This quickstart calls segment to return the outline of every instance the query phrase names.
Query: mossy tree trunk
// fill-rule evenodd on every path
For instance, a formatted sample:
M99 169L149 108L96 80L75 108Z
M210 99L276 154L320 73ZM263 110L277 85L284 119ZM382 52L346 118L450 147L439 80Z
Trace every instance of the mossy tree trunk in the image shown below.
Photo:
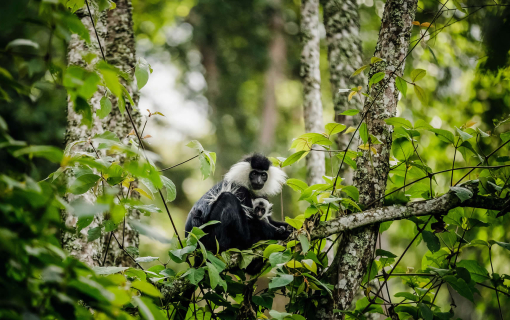
M378 72L386 72L385 79L374 86L370 92L374 102L367 100L363 110L368 113L365 120L370 134L378 138L383 143L372 146L377 150L377 154L370 154L372 151L365 151L357 161L358 170L354 173L354 185L359 189L361 205L367 205L384 195L389 171L389 159L392 141L392 127L386 124L384 119L395 116L399 93L395 85L395 76L392 72L401 75L404 68L406 55L408 51L414 18L417 6L417 0L387 0L385 7L377 45L374 55L385 60L375 64L370 68L369 77ZM332 314L333 309L347 310L351 305L353 299L359 288L363 277L369 265L373 258L379 225L375 224L368 227L364 227L346 232L342 243L328 272L329 282L335 285L333 293L333 301L325 301L324 308L321 312L321 319L341 319L341 314ZM380 206L383 202L374 204Z
M133 76L136 61L135 44L132 23L132 13L131 0L116 0L116 9L98 13L94 12L95 8L91 6L92 15L96 17L95 22L96 34L86 7L77 11L78 16L89 31L92 45L87 44L77 36L73 34L68 47L68 64L81 66L87 69L92 69L96 63L103 59L103 54L97 40L98 37L108 63ZM106 248L110 244L106 261L106 265L132 266L134 262L122 252L109 233L93 241L88 242L88 230L102 224L104 218L100 215L96 215L92 224L76 233L63 232L62 241L63 247L72 255L90 266L102 266ZM68 101L67 111L68 118L65 144L69 145L76 141L85 140L106 131L114 132L123 142L127 142L127 136L132 128L130 121L126 114L122 115L117 107L116 100L111 98L113 105L112 112L103 119L99 119L94 113L91 128L81 124L81 115L76 113L73 108L72 101ZM115 233L120 242L124 241L124 247L138 247L138 233L131 229L128 223L121 223ZM89 203L95 203L96 197L93 192L89 191L81 195L68 194L68 201L74 201L80 198ZM100 108L100 100L105 93L104 88L100 88L89 101L93 113ZM73 146L72 152L80 152L97 154L89 143ZM75 228L78 218L64 211L63 220L68 228ZM138 103L138 95L135 91L133 84L124 82L135 103ZM135 122L138 126L141 120L140 113L133 109L132 114ZM83 57L88 53L94 53L97 57L88 64ZM138 212L130 212L125 219L138 218ZM128 101L126 107L133 108ZM128 189L124 188L123 193L127 194ZM99 157L105 155L98 151Z

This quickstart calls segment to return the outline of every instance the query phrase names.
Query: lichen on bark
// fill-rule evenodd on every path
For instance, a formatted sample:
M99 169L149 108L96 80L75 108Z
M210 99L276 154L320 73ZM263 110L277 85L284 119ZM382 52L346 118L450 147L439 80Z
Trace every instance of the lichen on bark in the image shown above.
M135 45L132 24L130 0L119 0L115 1L117 6L114 10L95 13L95 6L89 6L95 19L95 28L97 32L97 38L87 8L80 9L76 13L89 32L91 40L90 46L76 35L72 36L68 46L68 64L80 66L91 70L103 57L97 40L98 37L108 62L133 76L136 59L135 54ZM127 142L127 134L132 130L130 122L126 115L122 115L117 107L116 99L112 99L113 107L112 111L105 119L99 119L94 112L100 108L100 100L105 92L103 88L99 88L89 102L93 113L93 119L91 128L81 124L81 115L75 112L73 108L73 102L69 100L67 106L68 117L65 141L66 145L81 140L85 140L108 130L115 133L123 142ZM67 232L62 232L62 245L70 254L91 266L101 266L108 235L90 242L87 241L87 234L89 229L100 225L103 221L103 217L97 215L90 226L74 234ZM119 265L130 266L134 263L121 252L112 242L107 261L108 265ZM125 246L133 246L138 247L138 234L126 224L126 232L124 236ZM90 191L82 195L76 196L68 193L67 198L70 202L82 197L86 202L92 203L96 200L96 196ZM62 218L68 228L76 228L77 218L67 212L63 212ZM89 143L75 145L71 151L95 153ZM136 104L138 100L138 95L134 89L133 85L122 80ZM82 57L87 53L94 53L97 57L88 64ZM134 110L132 113L135 123L140 124L140 113ZM128 214L127 218L138 218L138 213L134 211ZM118 238L122 240L122 224L117 232ZM132 108L129 104L125 107ZM140 196L135 193L135 197Z
M319 133L324 130L323 123L323 114L320 87L321 86L320 69L320 49L319 44L320 40L319 33L319 0L303 0L301 6L301 42L302 46L300 75L303 86L303 100L305 132L315 132ZM325 173L325 156L324 152L310 152L306 159L308 178L309 185L323 183L322 177Z
M362 156L357 159L358 170L354 173L354 185L358 188L360 195L360 203L366 205L384 195L389 169L389 158L392 140L392 127L385 123L384 119L395 116L399 93L395 86L395 77L390 77L388 83L389 72L394 71L400 75L404 68L404 60L408 50L412 27L417 5L417 0L388 0L385 5L378 41L374 56L385 60L374 64L370 69L369 77L378 72L386 72L385 79L374 86L370 91L372 99L367 99L363 112L367 112L366 121L369 133L378 138L382 143L374 146L378 154L373 154L369 151L364 152ZM343 244L336 254L334 262L328 271L330 283L336 284L333 293L333 303L330 303L325 318L340 318L340 315L331 313L333 309L347 310L350 306L368 265L373 256L378 229L378 224L349 231L344 236Z

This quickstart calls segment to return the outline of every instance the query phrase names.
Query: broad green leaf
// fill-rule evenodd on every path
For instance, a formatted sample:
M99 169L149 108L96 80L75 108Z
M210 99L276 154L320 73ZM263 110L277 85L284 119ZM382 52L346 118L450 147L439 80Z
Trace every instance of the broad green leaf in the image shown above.
M395 81L396 86L398 90L402 93L403 96L406 97L407 91L407 83L403 78L399 77L397 77Z
M70 192L76 195L78 195L82 194L86 192L91 188L96 185L97 181L100 179L100 175L90 174L84 174L75 179L70 186L69 191Z
M376 252L376 256L391 258L395 258L398 256L388 251L381 249L377 249Z
M92 228L91 227L88 231L88 236L87 241L89 242L93 241L97 239L101 236L101 231L102 227L100 226Z
M182 276L182 277L186 277L192 284L196 285L203 279L205 275L205 271L204 268L199 268L197 269L193 268L189 268Z
M468 299L472 302L474 302L473 294L471 290L464 280L455 277L450 275L443 277L443 281L444 280L449 284L450 284L452 288L458 292L459 294Z
M285 221L289 224L296 229L300 229L301 228L303 224L305 219L303 214L296 216L295 218L291 218L287 216L285 217Z
M510 243L506 243L502 242L494 241L494 243L510 251Z
M422 69L416 69L412 71L410 75L413 83L420 80L421 79L426 76L426 70Z
M444 142L453 144L455 140L454 141L454 136L452 132L443 129L439 129L431 128L433 129L429 129L429 131L433 132L440 140Z
M509 139L510 141L510 131L508 132L507 132L500 134L500 137L503 142L504 143L508 141Z
M469 134L463 131L456 127L456 130L459 135L464 142L469 139L473 137Z
M137 269L133 268L128 268L124 273L128 276L132 278L136 278L141 280L144 281L146 280L146 273L142 270Z
M458 0L451 0L455 6L457 10L462 11L460 12L466 13L466 11L461 5Z
M259 305L267 309L271 309L272 307L273 301L273 297L267 294L263 294L259 296L254 296L252 297L252 301L257 305Z
M370 64L374 64L381 61L384 61L384 59L377 57L372 57L371 60Z
M310 151L300 151L295 153L290 156L283 162L282 167L288 166L291 165L305 157L309 152Z
M345 125L338 123L330 123L325 126L325 133L329 136L342 132L346 127Z
M171 240L152 227L137 221L133 220L132 220L128 222L133 228L137 230L140 234L148 237L161 243L171 243Z
M393 156L400 161L407 161L414 153L414 149L412 144L407 138L401 137L396 139L395 139L393 143Z
M94 219L94 217L92 216L80 216L76 225L76 228L78 233L83 229L90 225Z
M428 130L434 128L424 120L423 119L419 119L415 122L414 129L419 130L424 129Z
M316 262L315 262L311 259L304 259L301 261L304 267L316 274L317 274L317 266Z
M409 300L414 301L418 301L419 299L419 297L411 293L407 292L399 292L394 295L396 297L402 297Z
M393 117L384 120L388 125L392 125L395 127L404 126L405 128L412 129L413 127L410 121L404 118L398 117Z
M273 268L277 265L282 264L283 264L291 260L292 255L290 250L286 249L285 251L281 252L274 252L270 254L269 258L269 262Z
M103 222L104 231L106 232L110 232L116 230L118 226L111 220L107 220Z
M340 191L344 192L353 199L357 202L358 200L359 202L359 193L358 189L354 186L346 186L340 189L342 190Z
M167 196L166 198L166 202L172 202L176 197L176 187L174 183L168 178L165 176L161 175L161 180L163 184L163 185L166 189Z
M373 84L375 84L379 82L384 79L385 75L385 73L383 72L379 72L375 74L371 77L371 78L369 82L369 87Z
M292 275L283 274L276 277L272 278L270 283L269 284L269 289L272 289L281 287L285 286L289 284L293 281L294 278L293 275Z
M166 320L166 316L164 314L162 310L153 303L151 298L135 296L132 301L135 306L136 306L138 311L142 316L146 320Z
M108 116L112 109L112 104L109 98L104 96L103 96L100 101L100 110L99 108L96 112L96 114L100 119L104 119L107 115Z
M419 303L418 306L419 309L422 317L425 320L433 320L434 315L430 307L423 303Z
M300 234L298 238L301 244L302 249L302 253L303 255L307 253L310 247L310 244L308 239L306 235L304 234Z
M471 278L475 281L478 282L482 282L489 279L489 275L487 270L476 261L474 260L462 260L457 263L457 267L461 267L467 269L470 273Z
M292 260L288 262L286 264L287 268L288 267L296 269L298 268L302 268L303 266L300 261Z
M377 298L376 301L377 304L374 304L369 302L367 297L364 297L356 301L356 306L355 310L359 312L366 310L365 312L372 313L374 313L385 314L381 306L382 305L377 305L379 304L384 303L380 298ZM371 305L370 306L370 307L367 306Z
M160 291L155 287L151 284L145 281L135 280L137 281L135 281L131 283L131 287L136 289L148 295L156 297L160 297L161 295Z
M422 88L417 85L414 85L414 91L417 97L422 104L425 105L427 104L427 97L425 92Z
M215 256L210 252L207 252L207 258L210 263L215 267L218 272L222 272L226 267L226 264ZM199 228L198 230L200 230Z
M284 246L276 244L272 244L267 247L266 248L263 253L263 257L267 259L268 258L269 258L272 253L277 252L284 251L286 248Z
M226 292L227 286L227 285L226 281L222 279L220 274L213 264L206 262L207 267L210 280L210 285L212 289L216 288L217 284L223 287Z
M304 182L300 180L291 178L286 181L286 184L290 187L295 191L301 192L307 188L308 188L308 185Z
M359 113L359 110L355 109L350 109L348 110L347 110L339 114L339 115L352 116L353 116Z
M35 156L38 157L42 157L48 159L48 160L56 163L60 163L62 159L63 155L62 150L56 147L50 146L30 146L28 147L22 148L15 151L11 154L15 157L19 157L23 155L29 155L29 157Z
M441 248L440 241L437 236L433 233L425 230L425 231L422 232L423 239L427 245L428 249L432 252L437 252Z
M148 81L150 72L149 68L149 64L142 58L141 57L135 67L135 77L137 81L137 85L139 90L143 88L146 84Z
M470 190L463 187L455 186L454 187L450 187L450 191L451 189L463 203L466 199L470 199L473 195L473 194Z
M390 227L393 222L394 221L387 221L380 224L379 232L382 233L385 231L387 231Z

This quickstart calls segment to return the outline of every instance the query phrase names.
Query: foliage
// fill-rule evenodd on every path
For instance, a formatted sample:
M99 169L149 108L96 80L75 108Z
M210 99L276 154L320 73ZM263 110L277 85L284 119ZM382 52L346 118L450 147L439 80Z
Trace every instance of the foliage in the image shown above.
M51 146L34 146L13 139L8 132L8 124L0 117L1 147L22 165L30 164L33 158L42 158L58 164L60 168L38 183L27 175L16 173L0 176L0 208L3 223L0 229L0 248L5 262L1 266L1 286L9 295L0 309L1 318L16 319L31 317L68 319L75 318L127 318L161 319L172 317L185 297L165 296L165 292L178 286L198 288L187 311L189 316L204 319L214 315L221 319L233 319L243 308L250 307L256 317L265 318L264 310L274 319L312 319L321 299L332 295L334 284L329 283L325 271L329 263L325 238L313 239L309 236L314 226L353 212L362 212L365 208L359 201L359 190L354 186L345 184L340 175L324 176L324 183L309 186L299 179L289 179L287 183L306 205L301 214L285 220L297 230L287 243L264 242L242 251L233 249L220 253L206 251L200 240L205 234L202 228L195 228L182 240L177 233L170 239L138 221L130 225L141 233L170 246L167 257L144 256L135 258L126 247L121 249L136 262L138 268L101 266L92 269L61 251L58 230L75 233L92 224L96 216L106 217L102 224L88 230L89 242L123 227L126 211L138 210L148 216L160 210L153 202L158 193L166 205L177 198L176 185L146 158L143 134L134 129L134 136L126 145L111 131L68 145L64 151ZM363 282L365 297L358 300L352 310L335 310L350 319L364 319L367 313L387 314L380 293L390 279L400 279L406 289L393 294L398 300L395 310L402 318L451 319L455 311L436 304L436 297L442 286L448 286L465 299L475 303L481 285L496 291L498 304L501 295L510 295L509 274L494 272L492 260L494 248L510 250L510 244L486 236L503 223L505 212L457 207L443 216L438 214L408 219L413 223L413 243L423 242L428 250L421 258L420 268L405 271L399 264L406 251L400 256L378 247ZM489 199L508 199L510 190L510 160L507 156L509 137L505 119L496 123L490 132L472 129L474 122L452 124L455 129L436 128L420 118L414 122L401 116L384 120L393 127L392 167L385 199L386 205L433 199L451 190L463 203L475 195L459 183L466 177L454 179L454 171L470 172L476 169L480 195ZM49 64L43 67L67 93L74 109L82 115L82 124L89 127L94 116L103 118L111 112L114 100L121 111L126 112L126 101L132 101L119 77L129 77L114 66L100 60L91 68L61 66L57 72ZM310 152L325 152L331 154L340 167L347 165L356 170L356 159L365 152L376 157L379 139L368 132L364 114L349 110L343 115L360 117L360 123L355 129L336 123L328 123L322 133L305 133L293 140L290 147L296 151L286 158L274 159L281 167L294 166ZM381 82L387 84L393 76L397 88L406 96L408 85L412 85L417 99L424 105L429 104L428 91L415 83L427 80L425 69L414 68L405 75L378 72L372 76L365 91L361 87L347 90L352 98L370 99L374 84ZM72 32L90 42L90 36L79 20L71 12L83 7L83 1L63 1L59 3L47 1L39 2L41 14L50 12L63 39ZM450 169L433 171L433 158L425 157L424 140L453 149L453 161ZM204 149L198 141L192 141L187 145L196 151L203 179L215 173L216 154ZM150 81L152 67L140 58L135 71L137 85L140 90ZM4 99L12 92L22 95L31 94L5 69L0 69L7 84ZM333 150L335 137L340 134L360 139L357 148ZM19 38L11 40L5 50L19 47L28 50L38 50L38 44L32 40ZM263 258L265 266L257 276L247 279L244 270L255 258ZM64 198L67 193L79 195L88 192L98 195L93 204L79 200L69 203ZM100 86L107 92L95 114L88 101ZM290 298L285 313L273 309L273 300L278 293ZM60 210L71 212L78 222L75 229L68 229L61 221ZM255 294L253 286L255 278L271 274L269 287ZM488 254L488 263L460 255L469 249ZM144 201L133 199L131 181L139 180L143 187L135 190L145 197ZM115 10L111 1L93 1L98 8ZM90 152L74 152L73 147L81 144L91 146ZM484 146L499 144L489 152L478 143L485 140ZM379 288L372 287L375 278L385 280ZM145 269L141 264L158 261L158 265ZM125 161L115 162L111 154L120 154ZM464 167L458 167L457 153L461 154ZM417 23L420 28L430 28L430 23ZM356 76L370 65L358 67ZM185 271L169 267L183 264ZM380 226L381 234L390 227L384 224ZM369 64L383 62L374 56ZM447 174L451 179L435 178ZM477 231L486 230L484 238Z

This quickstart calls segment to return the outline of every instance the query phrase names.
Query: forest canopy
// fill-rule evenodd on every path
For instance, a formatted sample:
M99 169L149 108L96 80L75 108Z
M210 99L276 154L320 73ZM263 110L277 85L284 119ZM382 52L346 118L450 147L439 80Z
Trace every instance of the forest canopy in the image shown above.
M243 0L5 0L0 6L0 185L0 287L5 295L0 302L0 319L427 319L508 319L510 290L510 2L503 0ZM288 176L281 193L268 198L274 219L288 223L290 236L285 240L263 240L250 247L207 250L203 238L221 221L211 220L184 232L189 209L244 156L255 152L262 153Z

